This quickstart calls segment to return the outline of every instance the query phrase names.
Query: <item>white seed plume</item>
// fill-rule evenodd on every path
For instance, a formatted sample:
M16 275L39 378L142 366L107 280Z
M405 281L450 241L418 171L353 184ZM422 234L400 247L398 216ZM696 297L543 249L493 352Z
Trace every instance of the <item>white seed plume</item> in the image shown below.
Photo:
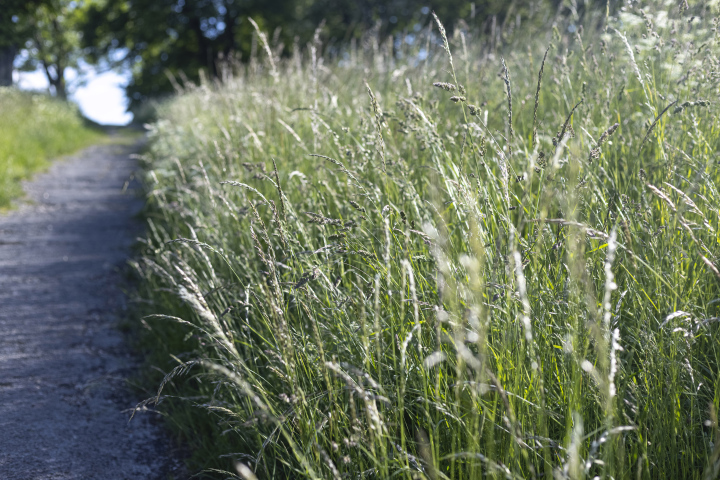
M611 348L610 363L610 370L608 375L609 387L609 397L612 398L617 394L614 379L618 369L617 352L624 350L620 344L620 336L619 329L615 328L613 331Z
M529 300L527 295L526 280L523 272L522 263L522 259L519 251L514 250L513 253L515 264L515 269L518 285L518 289L523 305L523 314L521 319L524 327L526 341L532 341L532 330L531 321L529 316L531 311Z
M613 291L617 289L617 285L614 280L614 275L612 271L612 267L617 247L617 232L614 227L608 240L608 247L605 265L604 269L606 278L603 302L604 315L603 318L603 328L605 332L609 332L611 316L611 296Z

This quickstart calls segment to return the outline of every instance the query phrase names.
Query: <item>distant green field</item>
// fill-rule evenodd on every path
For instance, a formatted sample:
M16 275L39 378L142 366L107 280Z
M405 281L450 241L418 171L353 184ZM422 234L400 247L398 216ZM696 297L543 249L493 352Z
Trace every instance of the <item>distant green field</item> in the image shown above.
M135 266L141 279L140 292L148 350L167 376L156 378L159 392L151 399L196 451L195 465L214 478L591 479L717 478L720 468L720 204L719 35L717 3L630 2L614 13L603 9L549 19L540 31L511 20L493 38L457 27L448 38L438 21L414 36L389 42L370 34L345 51L326 50L317 40L290 59L277 58L265 35L257 34L258 54L220 85L186 86L185 93L162 108L147 155L148 234Z
M0 210L9 207L11 200L22 193L20 181L27 178L37 171L46 167L49 160L57 156L70 153L100 138L100 133L86 126L78 110L74 105L53 99L45 95L22 92L8 88L0 88Z

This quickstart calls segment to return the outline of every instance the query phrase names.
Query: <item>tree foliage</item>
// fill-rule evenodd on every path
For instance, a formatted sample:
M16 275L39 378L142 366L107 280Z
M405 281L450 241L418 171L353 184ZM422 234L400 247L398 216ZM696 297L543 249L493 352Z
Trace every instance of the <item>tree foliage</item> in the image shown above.
M33 10L43 4L43 0L3 0L0 10L0 86L8 86L12 84L12 76L13 64L18 51L24 46L26 41L30 38L32 32L28 25L20 20L35 11Z
M70 67L77 67L82 54L80 47L80 25L84 23L84 12L89 3L75 0L45 0L32 11L20 16L18 21L27 33L25 45L26 55L20 68L24 70L32 70L41 69L45 74L57 97L67 99L67 92L65 76L65 70Z
M460 20L481 23L494 14L500 22L509 14L527 14L526 1L510 4L501 0L480 0L473 3L466 0L427 1L409 0L123 0L92 4L88 9L83 31L83 45L94 60L113 57L116 65L133 70L133 78L126 89L133 109L149 98L172 92L172 76L185 76L197 81L201 69L213 76L218 74L217 59L231 56L247 60L257 44L254 38L254 29L247 17L253 18L263 31L270 32L273 48L280 54L287 54L311 40L319 26L325 44L337 49L369 31L381 37L402 32L413 32L427 25L431 11L435 11L450 26Z

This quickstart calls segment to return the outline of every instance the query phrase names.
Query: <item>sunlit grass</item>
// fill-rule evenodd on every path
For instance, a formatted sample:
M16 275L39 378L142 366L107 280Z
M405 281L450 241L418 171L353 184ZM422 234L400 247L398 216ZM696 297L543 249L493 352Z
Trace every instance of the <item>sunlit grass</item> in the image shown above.
M49 160L55 157L73 152L97 140L100 136L99 132L87 127L75 106L51 98L45 95L22 92L8 88L0 88L0 210L9 207L11 200L22 193L21 180L29 178L33 173L47 167Z
M500 49L459 28L448 40L429 29L395 50L371 36L338 60L321 54L318 42L290 60L254 58L227 76L224 85L185 86L189 90L162 109L147 156L148 234L134 265L141 280L139 295L147 349L167 374L157 395L147 402L164 411L197 453L194 465L208 468L207 476L257 478L716 478L720 451L715 413L720 405L718 228L719 214L718 37L709 11L685 11L672 7L626 11L617 18L587 15L584 33L566 33L573 20L560 18L548 30L504 33L508 46Z

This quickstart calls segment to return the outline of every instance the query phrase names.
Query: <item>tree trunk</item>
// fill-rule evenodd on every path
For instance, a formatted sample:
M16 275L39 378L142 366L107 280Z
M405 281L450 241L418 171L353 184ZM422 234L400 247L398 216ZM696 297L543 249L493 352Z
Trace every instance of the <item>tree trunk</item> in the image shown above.
M239 15L234 11L233 7L225 2L224 6L227 12L224 19L226 26L225 30L222 35L222 51L227 59L237 48L235 34L236 25Z
M0 47L0 86L12 86L13 82L12 76L14 60L18 50L13 46L7 46L5 47Z
M50 86L54 88L54 93L56 97L67 101L67 94L64 76L64 67L60 65L48 65L47 63L43 63L43 67ZM51 72L50 67L54 67L55 71L55 75Z
M62 100L67 100L67 94L65 81L64 76L64 72L58 72L58 77L54 85L55 89L55 93L56 97Z
M217 77L217 73L214 55L212 47L201 28L201 18L194 14L190 18L189 22L191 30L195 32L198 48L198 60L200 65L207 69L211 77Z

